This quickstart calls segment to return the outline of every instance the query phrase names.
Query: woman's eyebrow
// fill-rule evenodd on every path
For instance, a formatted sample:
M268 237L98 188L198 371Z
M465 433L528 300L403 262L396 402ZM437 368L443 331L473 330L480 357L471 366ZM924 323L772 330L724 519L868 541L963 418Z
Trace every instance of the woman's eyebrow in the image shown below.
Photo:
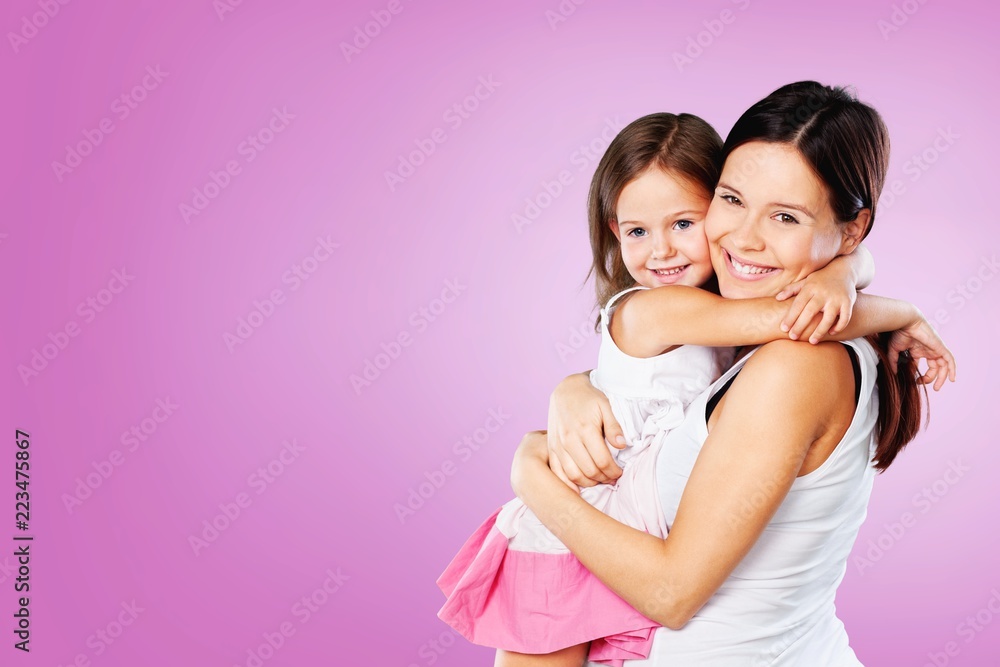
M801 212L805 214L811 218L816 218L816 216L807 208L803 206L793 204L778 202L773 202L771 206L779 208L788 208L796 210Z

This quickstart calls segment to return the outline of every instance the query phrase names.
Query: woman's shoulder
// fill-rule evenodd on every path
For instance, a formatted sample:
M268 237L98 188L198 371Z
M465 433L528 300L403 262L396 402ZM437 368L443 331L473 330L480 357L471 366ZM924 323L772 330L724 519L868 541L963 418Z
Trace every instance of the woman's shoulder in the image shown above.
M853 386L855 381L854 368L845 343L827 341L816 344L798 341L779 340L767 343L755 349L740 371L737 381L749 384L757 391L772 392L775 400L788 400L794 398L797 403L810 406L813 415L817 416L824 411L836 412L840 407L837 398L843 395L854 396Z

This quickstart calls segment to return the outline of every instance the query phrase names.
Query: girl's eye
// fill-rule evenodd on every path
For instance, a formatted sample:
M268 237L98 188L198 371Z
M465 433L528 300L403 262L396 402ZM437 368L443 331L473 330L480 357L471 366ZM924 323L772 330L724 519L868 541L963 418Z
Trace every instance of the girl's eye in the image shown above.
M729 194L720 194L719 197L725 201L731 204L736 205L742 205L742 202L738 198L733 195Z
M798 224L797 219L793 216L789 214L785 213L778 213L777 215L780 222L790 224Z
M674 228L681 231L686 230L690 228L694 225L694 222L687 220L680 220L674 223Z
M642 237L646 233L644 229L640 228L634 228L627 233L628 236L632 236L638 238Z

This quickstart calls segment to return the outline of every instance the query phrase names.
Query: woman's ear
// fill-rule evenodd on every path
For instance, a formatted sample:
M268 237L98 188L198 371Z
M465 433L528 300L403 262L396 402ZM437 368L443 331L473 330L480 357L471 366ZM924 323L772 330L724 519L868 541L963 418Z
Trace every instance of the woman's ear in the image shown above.
M848 254L853 252L862 241L868 229L871 219L871 210L867 208L860 211L854 220L843 225L843 237L841 250L841 254Z

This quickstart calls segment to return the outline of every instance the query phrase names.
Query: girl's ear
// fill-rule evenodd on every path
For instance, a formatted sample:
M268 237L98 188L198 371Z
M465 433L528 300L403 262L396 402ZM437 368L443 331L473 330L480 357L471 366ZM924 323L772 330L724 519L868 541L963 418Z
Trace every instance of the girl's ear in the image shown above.
M842 247L842 254L847 254L853 252L862 241L871 221L871 210L866 208L860 211L855 219L849 222L844 225Z
M620 244L620 232L618 224L616 220L612 219L607 222L610 228L615 237Z

